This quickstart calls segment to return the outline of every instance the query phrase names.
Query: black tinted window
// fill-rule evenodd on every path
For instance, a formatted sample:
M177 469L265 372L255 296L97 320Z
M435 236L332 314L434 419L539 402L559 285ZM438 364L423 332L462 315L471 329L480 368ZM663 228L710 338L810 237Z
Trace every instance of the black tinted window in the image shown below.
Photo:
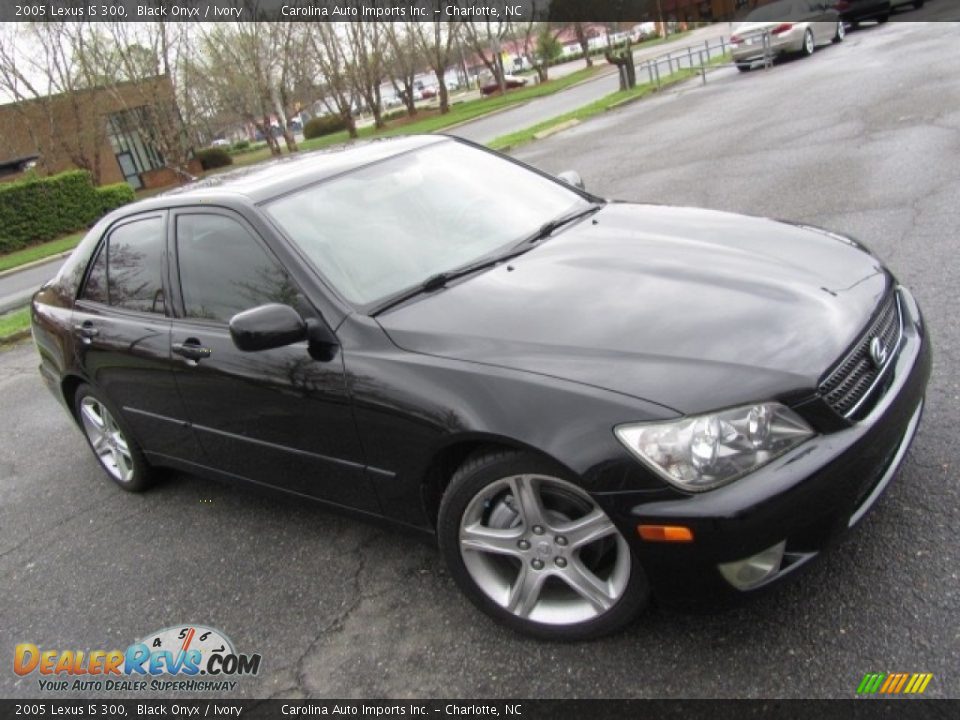
M162 262L164 242L164 226L162 218L156 217L128 223L113 230L101 247L90 269L81 298L130 310L163 314L165 310L165 301L162 282Z
M205 319L227 323L234 314L263 304L275 302L294 306L298 304L297 292L287 274L257 241L249 230L240 222L225 216L209 214L181 215L177 218L177 244L180 280L185 313L188 318Z
M103 243L97 253L95 260L91 265L81 297L83 299L106 304L108 302L107 296L106 243Z

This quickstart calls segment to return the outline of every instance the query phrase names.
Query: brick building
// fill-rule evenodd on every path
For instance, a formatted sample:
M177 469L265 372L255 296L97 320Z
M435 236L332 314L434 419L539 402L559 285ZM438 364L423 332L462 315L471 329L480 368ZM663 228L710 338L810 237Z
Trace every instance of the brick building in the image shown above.
M0 165L13 163L20 158L35 158L35 169L45 175L77 168L89 169L99 185L127 181L134 189L161 187L176 183L179 175L171 163L166 162L155 138L163 133L178 132L179 125L171 114L176 112L172 83L165 75L146 80L93 88L18 102L0 105ZM0 175L0 181L14 180L22 176L22 171ZM194 159L188 169L195 174L201 169Z

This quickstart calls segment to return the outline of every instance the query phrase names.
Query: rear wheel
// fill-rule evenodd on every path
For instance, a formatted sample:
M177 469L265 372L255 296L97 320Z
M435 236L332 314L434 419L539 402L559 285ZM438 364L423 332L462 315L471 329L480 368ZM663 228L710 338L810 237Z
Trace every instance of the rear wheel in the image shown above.
M845 25L843 21L838 21L836 29L835 34L833 38L833 43L838 43L842 42L845 38Z
M471 459L455 474L441 502L438 530L441 549L453 577L467 597L485 612L514 629L544 639L573 640L593 638L613 631L628 623L646 603L649 594L646 577L622 535L603 510L582 488L564 477L564 471L536 455L513 451L487 454Z
M809 56L813 54L815 50L815 39L812 30L808 29L805 32L802 51L805 56Z
M889 14L885 14L880 16L877 18L877 23L880 24L886 23L889 19Z
M917 1L913 2L913 7L916 9L921 9L924 5L925 0L915 0Z
M751 66L749 65L737 65L737 69L741 72L747 72L751 70Z
M153 473L141 450L119 418L118 414L100 394L87 384L82 384L75 394L75 412L90 447L101 466L112 480L123 489L132 492L139 492L152 485Z

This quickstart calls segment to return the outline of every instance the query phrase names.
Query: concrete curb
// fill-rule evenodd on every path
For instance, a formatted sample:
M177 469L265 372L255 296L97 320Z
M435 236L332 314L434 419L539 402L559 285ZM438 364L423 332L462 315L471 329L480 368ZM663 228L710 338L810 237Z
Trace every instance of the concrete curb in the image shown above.
M0 271L0 278L6 277L44 264L52 262L59 259L62 260L69 256L73 251L69 250L58 254L49 256L14 267L6 270Z
M31 335L31 329L27 328L5 336L0 336L0 346L13 344L25 339Z
M579 125L580 121L577 119L572 119L551 126L532 135L533 139L537 140L541 140L563 131Z

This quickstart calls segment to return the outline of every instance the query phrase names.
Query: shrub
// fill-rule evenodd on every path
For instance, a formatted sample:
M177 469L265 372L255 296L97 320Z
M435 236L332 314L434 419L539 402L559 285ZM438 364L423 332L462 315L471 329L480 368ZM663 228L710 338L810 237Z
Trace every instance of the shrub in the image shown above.
M387 111L381 113L381 119L385 122L389 122L398 119L407 115L405 107L400 109L395 109Z
M130 185L124 182L102 186L95 189L101 204L101 211L104 215L119 207L134 201L136 196Z
M74 170L47 177L30 177L12 182L0 184L0 252L7 252L21 248L32 243L51 239L66 233L84 229L96 221L103 213L103 200L94 188L89 172L81 170Z
M233 163L232 158L227 151L221 148L208 148L197 151L195 154L196 158L201 164L204 170L227 166Z
M248 149L250 146L250 141L245 139L235 142L231 149L235 151L240 151Z
M304 126L303 133L305 139L310 139L335 133L346 129L346 123L342 117L334 115L323 116L311 118Z

